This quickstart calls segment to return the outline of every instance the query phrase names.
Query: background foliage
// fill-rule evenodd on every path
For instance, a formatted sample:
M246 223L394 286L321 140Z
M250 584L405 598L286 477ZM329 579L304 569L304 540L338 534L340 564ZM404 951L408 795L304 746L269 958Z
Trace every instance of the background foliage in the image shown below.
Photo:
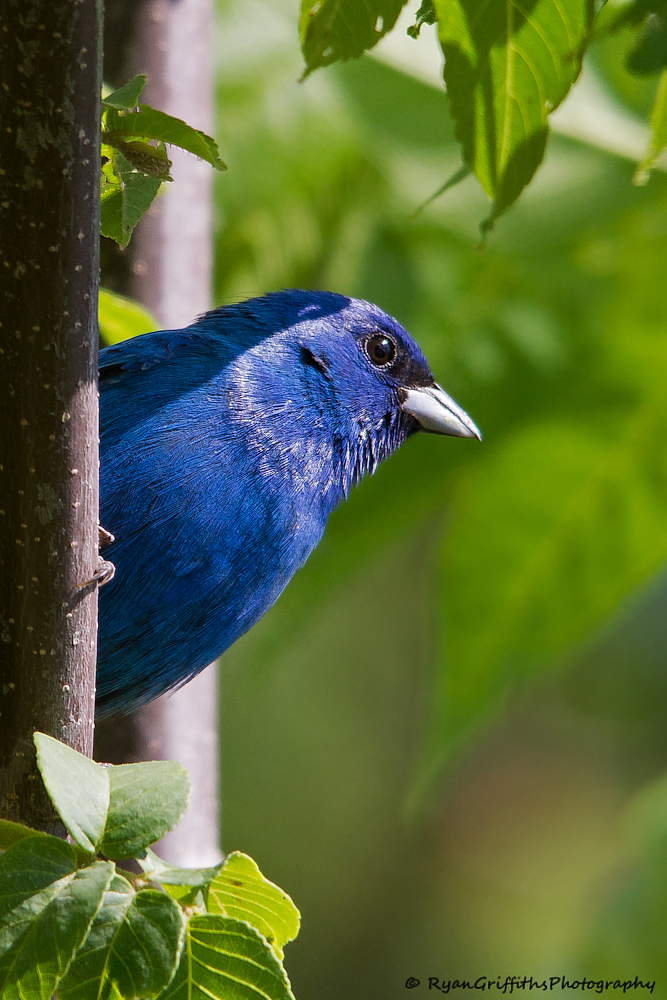
M220 5L217 140L230 169L217 183L216 304L291 286L326 288L374 300L404 323L425 349L437 377L485 431L484 446L423 436L412 441L337 511L319 548L269 615L224 657L222 703L224 848L246 850L300 902L304 927L290 954L290 977L299 1000L404 996L406 978L563 974L658 979L654 996L667 996L666 834L667 698L664 564L667 554L666 434L667 178L657 170L645 188L631 184L650 143L649 120L661 79L659 67L639 76L626 71L624 57L641 46L645 25L630 24L593 44L578 92L597 95L619 117L595 143L552 133L540 172L479 251L479 222L489 217L489 202L473 176L414 214L460 165L460 149L445 92L381 60L402 61L380 41L371 56L314 72L297 88L304 67L295 36L298 11L292 1L228 0ZM640 129L634 159L614 155L622 129ZM425 24L416 45L427 63L435 29ZM606 119L595 104L588 118Z

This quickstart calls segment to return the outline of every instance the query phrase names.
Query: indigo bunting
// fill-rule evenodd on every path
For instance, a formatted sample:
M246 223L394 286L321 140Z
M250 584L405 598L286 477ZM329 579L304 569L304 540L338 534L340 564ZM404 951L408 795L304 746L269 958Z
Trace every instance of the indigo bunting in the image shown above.
M104 349L100 357L101 453L101 524L116 537L103 554L116 565L115 578L101 590L97 703L99 716L133 709L191 678L230 646L268 610L322 537L328 515L360 480L418 430L463 437L481 437L473 422L435 382L423 353L399 323L372 304L331 293L293 290L276 293L211 311L185 329L153 332Z

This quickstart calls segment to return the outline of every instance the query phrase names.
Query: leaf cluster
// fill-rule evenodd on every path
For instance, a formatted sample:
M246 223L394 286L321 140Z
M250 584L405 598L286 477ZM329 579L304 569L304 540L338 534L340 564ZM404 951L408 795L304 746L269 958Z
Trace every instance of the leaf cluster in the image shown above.
M298 933L300 915L287 895L263 877L253 860L242 853L233 853L220 865L207 869L182 869L163 862L149 847L176 824L187 807L190 787L186 771L177 763L163 761L115 766L99 765L51 737L35 733L38 766L49 795L70 836L70 842L0 819L0 994L9 1000L48 1000L54 993L58 1000L146 1000L191 997L291 1000L293 996L282 962L284 945ZM132 857L138 862L139 874L130 870Z
M456 137L462 149L463 165L438 191L437 196L473 172L492 202L491 212L481 225L483 235L514 202L534 176L543 159L549 134L549 116L560 106L579 75L586 50L595 37L596 17L601 16L601 31L611 33L629 27L636 29L626 63L629 71L640 76L661 72L662 77L651 116L652 139L635 176L635 183L644 184L654 163L667 144L667 7L665 0L635 0L598 15L594 0L538 0L526 6L514 0L423 0L407 35L417 40L423 24L436 24L444 62L444 76ZM398 0L370 0L362 5L338 0L302 0L300 26L302 51L306 64L304 77L317 68L348 59L370 49L394 26L403 3Z
M138 102L147 80L145 75L139 75L102 100L102 154L105 160L102 170L101 205L101 233L125 247L137 222L150 206L164 181L171 181L170 169L172 164L167 155L166 145L174 145L193 154L221 172L226 169L213 139L177 118Z

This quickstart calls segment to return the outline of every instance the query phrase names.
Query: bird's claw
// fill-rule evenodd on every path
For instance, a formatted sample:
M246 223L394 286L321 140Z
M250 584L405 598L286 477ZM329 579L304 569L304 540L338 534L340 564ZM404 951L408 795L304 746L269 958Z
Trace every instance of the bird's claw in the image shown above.
M98 547L101 548L115 541L115 536L110 532L104 528L100 525L98 525Z
M79 589L95 584L100 587L108 583L114 578L115 572L115 564L98 556L98 566L91 579L77 585Z

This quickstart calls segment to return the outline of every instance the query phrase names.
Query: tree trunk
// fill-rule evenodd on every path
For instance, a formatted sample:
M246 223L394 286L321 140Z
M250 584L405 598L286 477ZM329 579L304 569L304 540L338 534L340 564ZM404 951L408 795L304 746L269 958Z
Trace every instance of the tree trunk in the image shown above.
M115 763L122 760L177 759L187 768L194 786L190 809L177 828L162 841L157 851L172 863L195 866L212 865L220 860L217 779L218 742L217 731L217 674L213 665L178 692L163 697L124 720L111 720L100 727L97 757ZM212 171L210 166L179 150L171 148L174 182L166 186L136 230L131 245L133 265L130 294L148 307L166 329L186 326L210 307L212 271ZM136 12L132 64L127 76L144 71L149 79L141 100L179 118L211 135L213 131L213 78L211 64L211 42L213 27L213 0L146 0Z
M32 731L41 730L90 755L93 741L97 606L96 584L81 586L92 579L97 564L98 468L97 327L100 137L100 63L101 13L98 0L4 0L0 22L0 297L3 303L0 318L0 498L0 554L2 581L0 604L0 815L43 828L50 827L53 812L36 777Z

